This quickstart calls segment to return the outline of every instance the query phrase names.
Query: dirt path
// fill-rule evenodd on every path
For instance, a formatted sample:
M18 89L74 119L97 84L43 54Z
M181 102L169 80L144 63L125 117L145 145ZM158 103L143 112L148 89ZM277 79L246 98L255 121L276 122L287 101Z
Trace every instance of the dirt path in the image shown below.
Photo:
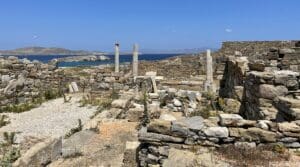
M90 116L96 111L97 107L78 107L81 105L77 102L83 97L79 94L73 94L70 102L65 104L63 98L55 99L44 103L40 106L29 111L21 113L7 113L4 115L8 115L11 123L1 128L0 129L0 140L3 132L17 132L17 143L23 141L24 137L28 136L32 136L40 138L51 136L51 137L55 137L64 136L72 128L76 127L78 124L78 119L81 119L82 123L83 124L90 119Z

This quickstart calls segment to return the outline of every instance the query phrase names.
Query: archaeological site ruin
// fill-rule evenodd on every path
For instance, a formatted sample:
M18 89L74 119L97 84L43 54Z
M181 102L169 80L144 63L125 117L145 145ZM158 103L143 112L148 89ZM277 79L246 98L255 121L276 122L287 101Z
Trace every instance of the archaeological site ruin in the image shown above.
M2 145L0 152L2 166L40 166L59 167L80 166L165 167L180 167L203 166L209 167L238 166L300 166L300 41L251 41L231 42L223 42L221 49L216 51L208 50L200 54L178 56L158 61L139 61L139 46L135 44L132 51L133 61L129 64L119 63L121 44L116 43L114 64L92 67L58 68L55 62L45 63L9 56L0 56L0 137Z

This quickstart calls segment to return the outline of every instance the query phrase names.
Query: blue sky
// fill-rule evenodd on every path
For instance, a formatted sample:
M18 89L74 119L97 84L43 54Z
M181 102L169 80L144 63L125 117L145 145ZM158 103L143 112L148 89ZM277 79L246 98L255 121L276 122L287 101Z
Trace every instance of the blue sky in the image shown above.
M73 49L82 49L91 50L112 51L114 41L120 41L122 50L127 50L131 49L133 43L139 43L140 48L162 50L192 48L210 47L212 48L219 47L222 41L233 40L283 40L300 39L300 14L299 12L300 0L113 0L1 0L0 3L0 49L13 49L19 47L33 46L62 47Z

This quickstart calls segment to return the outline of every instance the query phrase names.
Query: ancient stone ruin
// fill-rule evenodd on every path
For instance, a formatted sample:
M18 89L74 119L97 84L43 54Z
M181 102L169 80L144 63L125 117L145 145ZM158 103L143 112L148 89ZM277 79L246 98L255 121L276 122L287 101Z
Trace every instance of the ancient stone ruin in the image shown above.
M69 69L61 69L49 64L18 59L14 57L0 57L0 103L1 111L9 115L10 123L0 128L0 132L5 132L13 128L22 132L15 135L17 139L11 146L20 150L21 155L12 162L13 166L75 166L121 166L125 167L140 166L173 166L237 166L242 165L259 166L272 166L274 163L279 166L299 164L299 159L296 155L300 147L300 61L300 47L298 41L259 41L257 42L224 42L222 48L215 52L209 51L195 55L186 55L155 62L138 61L138 46L134 44L133 55L133 61L128 65L119 63L119 44L115 44L115 64L111 66L103 66L95 68ZM37 113L45 106L53 106L46 109L55 113L46 119L55 119L55 124L67 126L72 125L71 129L60 129L50 123L39 125L35 118L44 119L36 116L29 117L26 113ZM28 120L32 118L31 123L20 126L16 124L16 118L13 112L17 110L23 118ZM87 116L78 115L83 111L93 114ZM38 127L54 128L45 130L31 127L31 125ZM25 104L33 106L29 108L17 108Z

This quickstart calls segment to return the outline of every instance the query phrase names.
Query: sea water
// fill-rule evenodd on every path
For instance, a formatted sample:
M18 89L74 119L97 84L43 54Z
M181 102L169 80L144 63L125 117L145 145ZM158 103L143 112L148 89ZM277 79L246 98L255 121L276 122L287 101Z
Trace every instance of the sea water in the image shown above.
M98 61L89 61L69 62L61 62L57 65L60 67L67 67L86 66L96 66L106 64L113 64L114 62L114 55L105 55L107 56L111 59L110 60ZM57 58L61 58L73 56L71 55L62 55L64 56L58 55L27 55L25 56L16 56L21 59L26 58L30 60L30 61L37 60L44 63L47 63L53 59ZM165 59L171 57L178 56L178 54L142 54L140 55L139 56L139 60L141 60L152 61ZM132 55L120 55L120 63L125 63L132 62Z

